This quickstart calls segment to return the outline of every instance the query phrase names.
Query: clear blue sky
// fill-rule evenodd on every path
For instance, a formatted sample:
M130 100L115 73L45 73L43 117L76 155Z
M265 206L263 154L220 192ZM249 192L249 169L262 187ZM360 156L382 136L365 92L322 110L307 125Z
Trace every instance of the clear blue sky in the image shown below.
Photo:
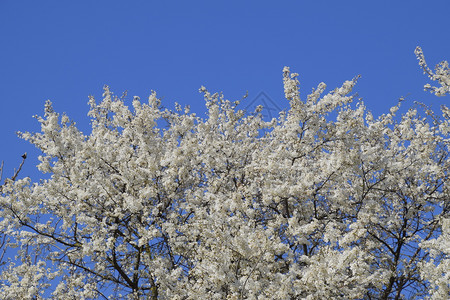
M145 100L152 89L162 98L164 106L171 107L175 101L191 105L195 112L204 112L202 96L197 91L203 85L213 92L223 91L227 99L238 100L248 91L250 101L263 91L281 108L288 106L283 97L282 66L290 66L292 71L299 72L303 97L322 80L332 89L357 75L362 75L356 90L376 116L383 113L402 96L407 96L409 103L419 100L438 108L440 104L450 103L449 97L437 98L422 90L427 78L420 70L413 52L417 45L422 46L428 62L432 67L441 60L450 60L450 1L235 1L24 1L0 0L0 144L0 160L5 160L5 172L10 173L20 162L20 155L25 152L30 153L22 176L31 176L36 180L39 176L35 170L38 152L26 142L16 137L15 131L39 131L38 123L31 115L42 114L45 100L50 99L58 112L67 112L87 134L90 123L86 115L88 95L93 95L100 101L103 84L108 84L117 96L127 89L130 97L137 95Z

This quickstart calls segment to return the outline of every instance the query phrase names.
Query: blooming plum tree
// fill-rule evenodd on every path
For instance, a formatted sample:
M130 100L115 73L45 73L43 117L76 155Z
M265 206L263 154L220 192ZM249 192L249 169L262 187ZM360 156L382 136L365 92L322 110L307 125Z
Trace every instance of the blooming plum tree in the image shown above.
M44 116L38 118L42 132L19 134L41 150L39 170L51 176L34 184L28 178L5 182L1 192L0 229L12 238L8 246L17 248L17 261L11 259L2 266L0 292L1 299L37 299L49 296L58 299L121 298L142 299L392 299L423 297L442 299L450 296L450 250L449 151L450 109L442 105L440 116L417 104L399 116L400 102L387 113L376 118L351 94L356 78L325 94L326 85L322 83L305 99L300 98L298 76L286 67L283 71L284 91L291 108L271 121L264 121L258 110L250 115L238 109L238 104L201 88L206 102L207 118L202 118L177 104L176 110L163 109L154 92L145 103L135 96L130 108L105 85L102 102L89 99L92 132L84 135L69 118L54 111L50 102L46 103ZM439 97L449 92L448 62L441 63L434 74L426 65L421 48L416 48L421 67L442 87L425 86Z

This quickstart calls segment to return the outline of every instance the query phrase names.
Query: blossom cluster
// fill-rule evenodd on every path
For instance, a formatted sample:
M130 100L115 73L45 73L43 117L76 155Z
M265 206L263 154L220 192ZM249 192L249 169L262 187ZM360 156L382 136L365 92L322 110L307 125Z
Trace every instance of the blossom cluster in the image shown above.
M175 110L164 109L154 92L145 103L135 96L129 107L106 86L100 104L91 97L89 102L92 131L86 135L69 118L54 111L51 102L46 103L44 117L38 117L42 132L19 134L42 151L38 170L51 176L34 184L27 179L5 181L0 198L0 231L9 238L6 246L17 250L17 257L4 260L0 276L0 299L90 299L95 298L124 299L384 299L399 297L428 297L441 300L450 294L450 247L449 154L450 112L444 105L441 116L415 105L399 116L399 103L377 119L352 92L358 78L344 82L342 86L327 93L323 82L305 99L300 98L298 76L286 67L283 71L284 91L291 108L270 121L265 121L259 112L249 113L239 109L239 102L228 101L219 93L212 94L205 88L199 89L205 99L207 115L204 119L178 105ZM433 77L443 88L431 88L438 96L448 93L448 65L442 64Z

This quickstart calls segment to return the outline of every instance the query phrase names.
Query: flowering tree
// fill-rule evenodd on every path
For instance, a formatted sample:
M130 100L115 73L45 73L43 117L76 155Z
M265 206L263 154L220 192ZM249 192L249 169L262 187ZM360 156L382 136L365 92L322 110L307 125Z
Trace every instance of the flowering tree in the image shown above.
M272 121L264 121L258 111L248 114L237 108L238 102L232 102L201 88L206 101L207 117L201 118L177 105L175 111L163 109L154 92L145 103L134 97L131 110L105 86L102 102L89 101L92 133L84 135L69 118L54 111L50 102L45 103L45 116L39 119L42 132L19 134L41 150L39 170L51 175L49 179L33 184L28 178L6 182L2 188L0 229L12 238L7 247L17 247L17 260L7 261L1 272L0 298L5 299L37 299L45 296L60 299L118 298L181 299L397 299L404 297L427 297L442 299L450 295L450 250L449 153L450 109L442 105L440 117L419 105L414 106L401 116L397 114L400 102L383 115L375 119L361 101L356 101L351 94L356 78L325 95L323 82L305 99L300 99L298 75L285 68L283 74L285 94L291 108ZM416 53L424 70L441 84L442 88L425 87L439 95L449 93L448 63L442 63L434 75L427 67L419 47Z

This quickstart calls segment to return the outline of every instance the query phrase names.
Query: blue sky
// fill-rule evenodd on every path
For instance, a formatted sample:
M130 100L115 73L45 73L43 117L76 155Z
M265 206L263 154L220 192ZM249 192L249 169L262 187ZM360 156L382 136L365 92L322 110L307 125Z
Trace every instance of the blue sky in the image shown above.
M93 95L100 101L103 84L108 84L117 96L127 90L130 100L135 94L146 100L152 89L156 91L166 107L172 107L174 102L191 105L194 112L204 113L203 99L197 90L204 84L211 92L222 91L229 100L239 100L248 90L249 98L241 104L243 108L263 91L280 108L288 107L283 95L282 68L289 65L292 71L299 72L303 97L322 80L331 89L361 73L356 91L375 115L381 114L397 103L399 97L406 96L408 105L417 99L438 108L440 104L450 103L449 97L437 98L423 91L423 85L428 81L419 68L413 50L418 45L422 46L429 65L433 66L441 60L450 60L449 17L450 1L204 1L16 1L0 0L0 102L0 159L5 161L5 175L9 175L20 162L22 153L28 152L29 156L21 176L30 176L35 180L40 177L35 168L38 152L30 144L16 137L15 131L38 131L39 127L33 115L42 115L45 100L50 99L57 111L67 113L85 133L89 133L89 121L86 115L88 96Z

